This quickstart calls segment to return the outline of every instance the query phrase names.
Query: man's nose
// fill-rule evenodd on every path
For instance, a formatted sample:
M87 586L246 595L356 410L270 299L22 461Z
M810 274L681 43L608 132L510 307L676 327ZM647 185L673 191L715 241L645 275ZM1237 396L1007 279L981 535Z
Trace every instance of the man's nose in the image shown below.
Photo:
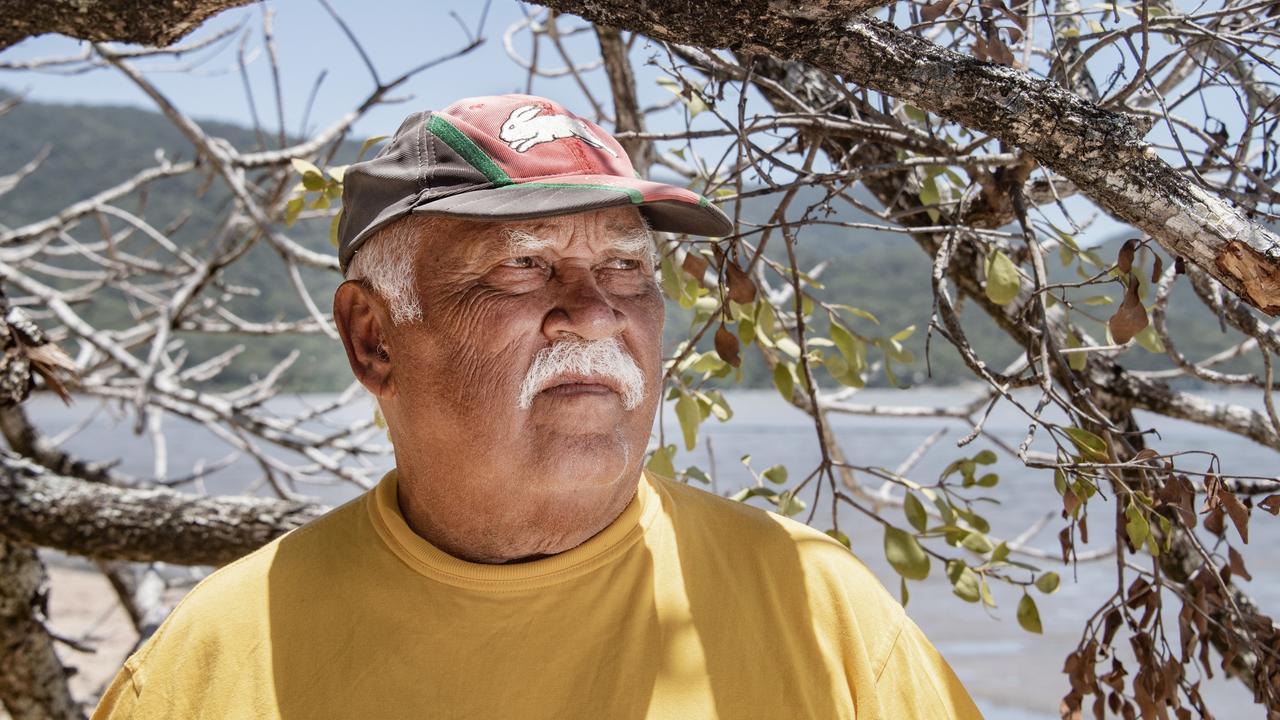
M625 316L612 305L607 294L600 288L590 268L575 266L558 268L550 283L554 294L554 304L544 320L543 329L547 338L553 342L563 339L567 335L574 335L587 340L597 339L619 335L625 327Z

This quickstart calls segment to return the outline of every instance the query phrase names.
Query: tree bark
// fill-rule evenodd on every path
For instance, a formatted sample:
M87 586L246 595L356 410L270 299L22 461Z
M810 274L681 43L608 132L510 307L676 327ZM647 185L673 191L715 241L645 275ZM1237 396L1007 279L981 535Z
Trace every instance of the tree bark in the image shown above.
M125 42L156 46L167 46L189 33L213 15L226 9L248 4L251 0L167 0L163 2L135 0L0 0L0 50L29 37L50 33L59 33L83 40Z
M247 554L280 535L322 515L328 508L315 504L248 497L215 497L188 495L165 489L122 489L61 476L7 453L0 455L0 536L26 544L50 548L99 560L159 561L187 565L221 565Z
M729 2L678 2L671 0L635 3L624 0L537 0L540 4L602 24L627 29L671 42L734 50L799 60L1024 149L1044 165L1067 178L1106 211L1148 233L1170 252L1200 266L1252 305L1271 315L1280 314L1280 238L1169 166L1142 140L1146 129L1126 116L1102 109L1059 85L1012 68L988 63L946 49L873 18L839 12L848 9L841 5L736 0Z
M643 114L640 110L636 94L634 76L627 46L618 30L596 25L596 32L614 103L615 132L644 132L645 128ZM620 142L641 177L648 177L652 150L651 142L641 139L621 139Z
M64 670L54 651L53 640L43 623L48 580L44 567L34 549L0 538L0 617L0 702L14 720L81 718L83 713L70 694Z

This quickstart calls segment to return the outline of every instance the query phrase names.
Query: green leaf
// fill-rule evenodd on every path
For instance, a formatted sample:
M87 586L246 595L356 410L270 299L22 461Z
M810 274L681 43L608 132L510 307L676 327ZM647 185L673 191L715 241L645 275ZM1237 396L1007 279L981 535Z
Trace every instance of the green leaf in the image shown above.
M1106 443L1101 438L1089 431L1074 427L1064 427L1064 431L1070 440L1086 459L1096 462L1109 462Z
M963 562L958 560L950 560L947 564L947 575L953 586L953 593L967 602L978 602L981 598L979 576Z
M794 360L798 360L800 356L800 348L798 344L788 336L779 337L775 342L777 348L788 355Z
M995 250L987 259L986 268L987 279L986 294L991 301L999 305L1005 305L1017 298L1020 288L1020 277L1015 265L1006 254L999 250Z
M683 434L686 450L692 450L696 447L698 426L702 418L701 410L695 397L689 394L682 394L676 405L676 412Z
M1077 372L1081 372L1085 369L1087 362L1087 354L1083 352L1075 352L1067 354L1068 364L1071 369ZM1078 336L1073 332L1068 334L1067 343L1067 348L1078 348L1083 346L1083 344Z
M844 304L831 304L829 307L845 311L853 315L867 320L878 325L879 321L874 314L864 310Z
M779 362L774 366L773 377L774 384L778 391L784 399L790 402L792 398L794 386L794 377L788 363L784 362Z
M990 560L991 563L1001 562L1006 560L1010 553L1010 550L1006 542L1002 541L996 547L993 551Z
M672 444L655 449L651 455L646 467L650 471L661 476L674 479L676 476L672 460L677 448Z
M1043 633L1041 621L1035 602L1029 594L1024 594L1018 605L1016 614L1019 623L1021 627L1029 632L1039 634Z
M1035 579L1035 587L1045 594L1051 594L1058 589L1060 582L1060 578L1056 572L1049 571L1041 574Z
M884 548L887 559L896 572L905 578L915 580L923 580L929 575L930 559L914 536L896 527L886 525L884 540Z
M989 449L984 449L977 454L972 458L975 463L986 465L994 464L998 460L996 453Z
M721 422L725 422L732 418L733 413L724 396L720 390L709 390L704 394L710 405L710 412L714 416Z
M374 145L388 138L388 135L375 135L365 140L360 147L357 157L357 161L362 160L366 152Z
M706 473L696 466L690 466L683 472L687 476L705 484L711 484L711 478Z
M900 593L901 603L904 608L906 608L909 602L909 594L905 578L900 578Z
M771 482L778 484L785 484L788 478L788 472L785 466L780 464L772 466L761 473L763 478Z
M292 198L286 203L285 216L285 222L287 227L291 227L295 223L298 216L304 208L305 200L303 196L299 195Z
M848 330L838 323L833 321L830 326L831 338L835 345L847 362L853 365L855 357L858 355L857 346L859 342Z
M851 550L851 542L848 536L843 532L836 529L830 529L826 531L827 535L835 539L847 548Z
M978 532L972 532L965 537L961 544L965 548L980 555L984 555L992 550L993 546L986 536L982 533Z
M980 574L980 597L984 605L986 605L993 608L996 607L996 603L990 590L986 575L984 574Z
M1131 501L1125 511L1126 520L1125 529L1130 541L1135 549L1140 549L1146 541L1150 532L1150 525L1144 514L1135 502Z
M776 330L776 314L771 304L762 296L756 305L758 305L755 322L758 334L763 333L770 341Z
M304 177L309 174L320 176L323 183L322 173L319 168L309 161L299 158L292 158L291 163L294 170Z
M678 274L673 261L670 256L663 258L660 264L660 281L663 289L668 298L674 301L679 301L681 294L681 286Z
M336 248L339 244L339 232L342 215L342 208L339 208L332 219L329 230L329 237L331 244Z
M909 523L919 532L925 532L927 525L927 515L922 503L913 493L907 492L904 498L904 512Z
M777 496L777 501L778 513L784 516L790 517L804 510L806 506L803 501L795 497L792 491L788 490Z
M1109 305L1113 303L1113 299L1109 296L1105 295L1101 295L1097 296L1093 296L1086 298L1083 302L1088 305Z
M1149 325L1134 336L1134 340L1142 347L1150 352L1161 354L1165 353L1165 348L1153 325Z
M986 473L977 479L976 484L980 487L990 488L995 486L998 484L999 476L995 473Z
M922 182L918 195L921 205L930 206L935 206L939 204L940 198L935 179L931 177ZM930 207L926 211L930 217L936 222L939 216L936 208Z

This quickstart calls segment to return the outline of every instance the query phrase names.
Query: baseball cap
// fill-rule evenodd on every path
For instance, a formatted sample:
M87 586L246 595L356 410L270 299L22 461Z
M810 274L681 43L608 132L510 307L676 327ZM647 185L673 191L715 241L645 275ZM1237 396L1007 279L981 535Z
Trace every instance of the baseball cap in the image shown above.
M374 158L348 166L343 177L343 212L338 231L340 266L345 270L358 248L378 229L410 213L476 220L521 220L630 205L638 207L656 231L723 237L733 232L733 221L704 197L685 188L640 179L620 143L593 122L576 116L552 100L530 95L512 94L461 99L444 109L411 114Z

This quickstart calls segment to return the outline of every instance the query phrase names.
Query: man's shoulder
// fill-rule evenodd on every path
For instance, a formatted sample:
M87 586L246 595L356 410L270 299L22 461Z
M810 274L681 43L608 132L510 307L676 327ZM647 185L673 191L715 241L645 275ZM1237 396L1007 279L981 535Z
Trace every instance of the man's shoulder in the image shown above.
M202 580L185 595L150 641L129 660L131 665L142 664L156 648L165 644L166 635L179 638L184 645L193 640L217 644L219 639L258 632L273 585L281 586L281 576L305 573L321 575L325 573L323 558L332 556L329 551L349 538L351 528L364 510L362 495L301 526L281 535L252 552L216 570Z
M810 526L774 512L704 490L684 483L654 475L655 484L671 498L675 510L695 517L715 531L754 536L786 543L803 545L805 550L823 554L830 550L839 550L848 556L849 550L833 537Z
M657 486L671 498L676 530L679 535L699 534L709 548L718 547L734 553L746 552L768 558L776 553L796 558L807 571L822 574L833 574L856 585L871 583L880 588L880 583L854 552L831 535L788 517L673 480L654 476Z

